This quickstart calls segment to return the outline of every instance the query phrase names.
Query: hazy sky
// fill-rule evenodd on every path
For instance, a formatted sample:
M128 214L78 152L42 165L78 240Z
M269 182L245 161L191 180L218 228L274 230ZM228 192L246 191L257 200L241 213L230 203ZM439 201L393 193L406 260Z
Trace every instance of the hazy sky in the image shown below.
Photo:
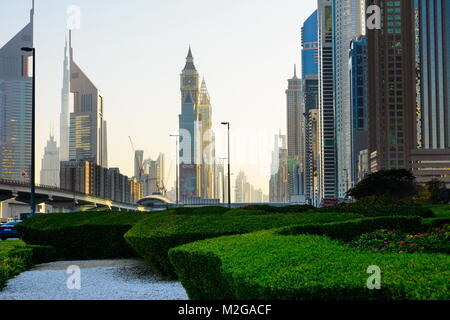
M132 137L137 149L145 150L145 156L155 158L159 152L166 153L168 184L172 185L175 178L175 145L169 135L177 132L180 103L179 76L184 65L189 45L191 45L197 69L206 79L213 106L213 119L217 140L217 156L226 157L224 127L219 125L221 121L230 121L232 128L232 171L234 175L243 169L252 183L267 193L273 137L279 130L286 131L286 110L285 93L288 78L292 77L294 64L300 64L300 28L303 22L316 8L317 0L36 0L35 41L37 52L37 167L39 171L44 148L53 124L56 136L59 140L59 118L61 97L63 52L68 8L73 4L81 8L81 28L72 32L75 60L102 92L105 100L105 117L108 123L109 167L119 167L124 174L133 175L133 155L128 137ZM28 22L31 0L0 0L0 48Z

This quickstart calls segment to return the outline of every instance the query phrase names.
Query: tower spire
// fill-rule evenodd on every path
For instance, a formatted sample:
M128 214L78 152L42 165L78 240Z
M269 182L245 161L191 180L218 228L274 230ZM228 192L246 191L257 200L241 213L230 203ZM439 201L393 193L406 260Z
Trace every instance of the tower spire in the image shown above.
M294 78L297 78L297 68L295 63L294 66Z
M194 58L192 53L191 46L189 46L189 49L188 54L186 60L186 64L184 70L196 70L194 63Z
M33 24L34 21L34 17L35 5L35 0L32 0L32 8L30 12L30 20Z

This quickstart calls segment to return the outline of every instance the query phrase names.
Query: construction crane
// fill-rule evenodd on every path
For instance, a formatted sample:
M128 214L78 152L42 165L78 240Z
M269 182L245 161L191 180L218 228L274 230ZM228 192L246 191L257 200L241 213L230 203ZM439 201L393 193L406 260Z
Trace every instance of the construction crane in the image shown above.
M135 177L140 183L142 176L144 173L144 166L143 162L141 162L139 163L138 164L139 173L138 171L138 177ZM134 160L136 166L136 150L132 139L129 135L129 138L134 155Z

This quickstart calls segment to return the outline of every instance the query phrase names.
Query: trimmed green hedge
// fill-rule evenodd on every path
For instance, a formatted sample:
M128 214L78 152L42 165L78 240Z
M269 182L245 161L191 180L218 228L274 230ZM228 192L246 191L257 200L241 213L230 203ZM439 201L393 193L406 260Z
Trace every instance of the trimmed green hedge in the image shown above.
M17 226L20 237L28 244L43 245L48 245L53 246L56 250L57 256L66 259L93 259L134 257L136 254L129 246L124 239L123 236L134 224L143 219L148 217L149 213L109 212L81 212L79 213L63 213L43 215L36 216L28 219Z
M185 210L171 210L153 214L146 219L141 221L125 234L125 239L138 254L144 258L154 271L164 276L175 278L176 274L169 260L168 251L172 248L195 241L227 235L238 234L292 225L311 223L325 223L333 221L349 220L361 217L361 215L350 213L320 213L312 212L275 214L262 211L251 211L236 209L224 212L202 208L200 213L194 209L187 215Z
M450 299L450 256L435 254L377 254L360 251L324 236L314 235L283 235L279 232L267 230L248 234L228 236L191 243L170 250L169 255L178 275L190 298L194 300L356 300L381 300ZM370 275L366 270L373 265L380 266L382 274L380 290L369 290L366 285Z
M23 244L18 244L16 243L14 247L6 248L8 251L4 250L2 255L0 258L0 291L6 286L8 280L31 268L34 265L54 261L56 260L56 250L50 246L26 246Z
M279 232L283 235L313 234L320 235L325 235L331 238L339 239L345 241L351 241L356 237L364 233L368 233L379 229L400 230L398 231L413 232L418 231L422 229L422 218L418 217L378 217L374 218L364 218L341 222L335 222L323 224L312 224L289 227Z
M271 213L293 213L293 212L297 213L304 212L315 209L315 207L310 205L292 205L279 207L267 205L251 205L243 207L244 210L254 210L263 211Z
M423 206L408 205L392 206L364 205L360 205L356 203L351 204L343 204L335 206L318 208L314 211L321 212L349 212L358 213L367 217L390 216L419 216L425 218L429 218L436 217L435 213L429 207Z

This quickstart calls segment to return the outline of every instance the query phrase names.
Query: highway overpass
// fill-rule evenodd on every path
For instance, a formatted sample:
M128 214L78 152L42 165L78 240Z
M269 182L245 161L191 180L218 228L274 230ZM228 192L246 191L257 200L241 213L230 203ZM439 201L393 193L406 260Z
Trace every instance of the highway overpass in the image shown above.
M36 185L36 201L37 205L44 203L62 212L67 211L101 210L134 211L142 211L145 209L137 204L121 203L106 199L97 198L84 194L48 186L44 186ZM25 204L30 204L31 193L30 185L26 183L21 183L16 181L2 180L0 178L0 202L11 200Z

